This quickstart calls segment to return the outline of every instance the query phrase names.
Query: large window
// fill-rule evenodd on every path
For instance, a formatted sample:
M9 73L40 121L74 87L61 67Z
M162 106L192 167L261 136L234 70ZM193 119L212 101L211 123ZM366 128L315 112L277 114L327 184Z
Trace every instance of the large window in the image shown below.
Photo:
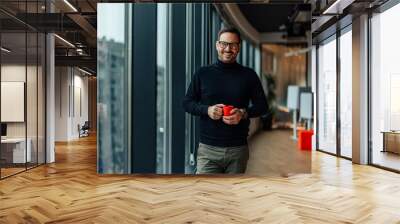
M130 27L131 21L131 4L98 4L98 11L98 46L98 84L100 91L98 91L98 162L98 169L99 173L130 173L129 166L129 142L131 138L129 126L130 124L130 102L131 97L130 92L130 67L131 63L130 59L131 55L130 45L131 31Z
M336 100L337 94L336 83L337 79L336 58L336 36L331 36L326 42L321 44L318 49L318 120L318 149L331 153L336 153L337 146L336 135L337 137L336 109Z
M352 38L351 25L345 29L340 37L340 89L340 150L341 156L352 158Z
M375 14L371 20L372 35L371 52L371 65L372 69L371 78L371 117L372 163L378 165L398 170L400 170L400 159L399 155L400 139L400 102L399 98L400 92L400 64L398 60L398 54L400 51L400 45L398 40L400 39L400 30L396 28L400 19L400 5L397 5L379 14Z

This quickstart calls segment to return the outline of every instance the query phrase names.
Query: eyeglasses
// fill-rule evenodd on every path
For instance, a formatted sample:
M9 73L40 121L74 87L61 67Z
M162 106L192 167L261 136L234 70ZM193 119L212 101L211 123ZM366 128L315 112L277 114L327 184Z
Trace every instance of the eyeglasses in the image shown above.
M226 49L229 45L230 47L230 48L234 50L238 50L239 48L239 43L231 43L223 41L217 41L220 46L224 49Z

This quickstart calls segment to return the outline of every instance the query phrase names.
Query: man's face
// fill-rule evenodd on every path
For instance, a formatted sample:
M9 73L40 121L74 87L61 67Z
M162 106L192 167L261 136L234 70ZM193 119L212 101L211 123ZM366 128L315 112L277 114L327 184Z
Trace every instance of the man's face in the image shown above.
M238 36L234 33L226 32L221 34L219 39L216 44L216 48L218 53L218 57L222 62L227 63L232 63L236 61L236 58L239 52L240 44L240 42Z

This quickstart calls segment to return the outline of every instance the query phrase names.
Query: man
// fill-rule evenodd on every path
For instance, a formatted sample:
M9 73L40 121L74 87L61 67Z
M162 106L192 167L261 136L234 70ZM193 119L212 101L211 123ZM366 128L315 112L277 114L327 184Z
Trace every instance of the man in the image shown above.
M218 53L218 59L216 63L211 65L200 68L194 75L191 83L187 91L183 104L185 111L193 115L200 116L200 142L197 155L197 174L220 173L244 173L246 169L249 156L249 152L247 143L247 139L249 128L249 118L256 117L266 113L267 111L267 102L261 84L257 75L252 69L243 66L237 63L236 59L239 52L241 38L239 32L234 28L228 28L221 29L218 35L218 40L216 43L216 49ZM223 116L223 105L231 105L235 107L228 116ZM251 100L252 106L248 107Z

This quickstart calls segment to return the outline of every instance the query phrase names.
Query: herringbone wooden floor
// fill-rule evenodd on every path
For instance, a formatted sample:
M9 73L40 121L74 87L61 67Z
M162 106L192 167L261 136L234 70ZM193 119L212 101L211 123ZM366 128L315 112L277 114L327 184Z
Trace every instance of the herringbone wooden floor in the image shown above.
M312 174L299 174L286 177L259 177L255 176L229 177L203 177L193 176L189 177L167 176L97 176L96 171L96 143L94 138L85 138L84 140L57 145L57 163L43 166L4 180L0 181L0 223L173 223L211 223L215 224L238 223L400 223L400 175L368 166L353 165L349 161L313 151ZM267 138L287 144L288 133L272 132L263 134Z

